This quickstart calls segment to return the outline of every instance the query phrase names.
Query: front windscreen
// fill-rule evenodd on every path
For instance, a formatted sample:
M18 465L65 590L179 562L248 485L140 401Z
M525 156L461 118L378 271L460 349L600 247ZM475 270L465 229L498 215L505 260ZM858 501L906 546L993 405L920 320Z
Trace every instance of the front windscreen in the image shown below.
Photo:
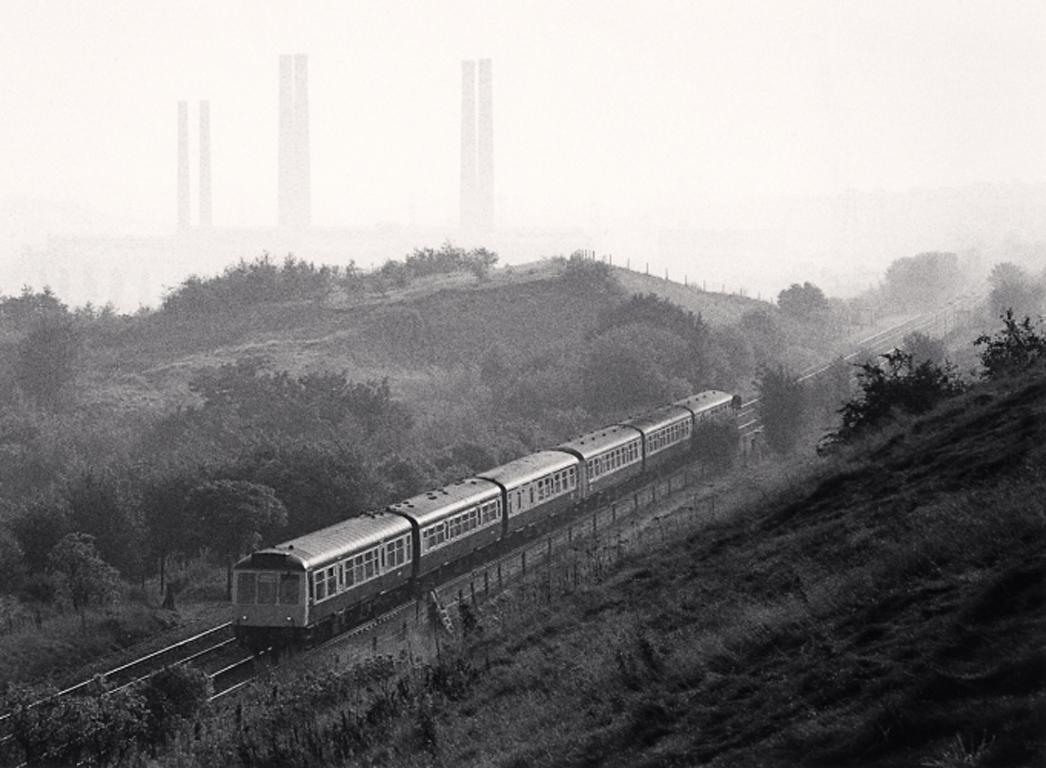
M241 573L236 575L236 602L249 605L255 601L254 573Z
M281 574L279 592L279 603L287 605L297 604L299 602L300 582L300 576L297 574L286 574Z

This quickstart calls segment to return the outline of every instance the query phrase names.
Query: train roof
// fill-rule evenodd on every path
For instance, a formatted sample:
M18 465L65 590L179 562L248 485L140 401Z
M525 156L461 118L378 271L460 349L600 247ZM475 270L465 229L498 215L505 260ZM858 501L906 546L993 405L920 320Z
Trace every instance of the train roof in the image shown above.
M732 402L734 396L730 393L724 391L712 390L708 390L674 402L672 405L679 406L690 410L696 414L713 407Z
M631 418L621 422L622 425L635 427L645 434L676 423L692 419L692 412L688 409L675 404L662 406L652 411L637 417Z
M508 463L480 473L479 477L499 483L509 490L537 479L550 473L577 466L579 461L575 456L561 451L547 450L525 456Z
M365 550L387 539L408 533L411 529L410 522L399 516L380 511L352 518L256 552L239 562L236 567L288 568L308 570Z
M556 450L579 454L585 461L606 451L629 443L642 437L638 430L633 427L622 425L612 425L596 431L582 435L572 440L556 446Z
M442 488L426 492L389 506L387 510L413 519L420 527L477 504L500 497L501 489L489 480L473 477L461 480Z

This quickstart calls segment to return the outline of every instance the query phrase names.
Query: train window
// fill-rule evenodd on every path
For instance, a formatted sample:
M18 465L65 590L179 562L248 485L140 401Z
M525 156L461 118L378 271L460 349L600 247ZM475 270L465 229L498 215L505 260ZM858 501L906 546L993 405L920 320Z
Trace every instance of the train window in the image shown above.
M329 567L326 571L327 591L328 595L334 595L337 591L337 578L336 569L333 567Z
M529 501L530 505L533 505L535 501L535 494L533 485L529 485Z
M323 571L321 571L314 574L314 589L316 602L326 598L326 583Z
M392 569L397 567L405 562L405 540L401 538L387 544L385 548L386 568Z
M299 603L300 581L300 577L296 574L284 573L280 575L279 592L279 604L292 605Z
M355 583L355 577L353 565L353 560L350 558L343 563L344 581L344 588L347 589L352 587Z
M554 493L559 494L561 490L561 478L559 473L554 474Z
M522 505L522 499L523 495L521 490L517 491L516 510L521 509Z
M253 604L256 599L256 578L254 573L242 572L238 574L237 583L237 602L241 604Z
M258 604L276 604L276 573L265 573L258 575L257 582L257 600Z

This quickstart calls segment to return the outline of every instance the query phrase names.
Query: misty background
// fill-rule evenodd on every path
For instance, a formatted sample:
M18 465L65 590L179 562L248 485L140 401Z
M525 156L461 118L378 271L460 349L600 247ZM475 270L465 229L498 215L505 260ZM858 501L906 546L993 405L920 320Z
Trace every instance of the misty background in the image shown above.
M442 3L112 2L45 4L15 1L0 6L3 172L0 176L0 293L49 284L70 304L114 302L122 311L153 304L191 272L210 274L262 252L368 267L449 238L464 247L491 246L511 265L586 247L652 273L768 299L792 282L812 279L833 295L851 295L875 283L891 260L923 251L949 250L986 269L1000 259L1040 264L1046 249L1046 54L1046 7L1040 2L807 2L726 4L706 2ZM309 54L312 221L324 245L276 230L278 55ZM458 231L461 60L493 60L495 230L479 233ZM176 103L210 100L214 233L176 234Z

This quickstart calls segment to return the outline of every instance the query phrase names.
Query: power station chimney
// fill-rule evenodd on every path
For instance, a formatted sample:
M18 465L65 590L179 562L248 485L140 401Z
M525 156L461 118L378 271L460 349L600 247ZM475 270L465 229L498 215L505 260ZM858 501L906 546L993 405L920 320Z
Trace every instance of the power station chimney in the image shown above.
M294 118L296 183L297 187L296 226L304 228L311 225L311 183L308 78L308 58L306 54L297 54L294 58Z
M289 55L279 55L279 108L278 139L278 222L281 227L288 227L293 223L294 217L292 210L294 197L294 127L293 94L293 57Z
M478 73L478 130L477 153L478 157L477 178L477 193L478 203L477 220L478 228L482 230L493 229L494 221L493 119L492 90L492 64L490 59L480 59Z
M210 147L210 116L209 101L201 100L199 104L199 137L198 141L199 163L199 227L209 229L212 225L211 172Z
M177 225L179 230L187 230L190 225L189 154L188 129L188 114L187 101L178 101L178 142L177 151L178 157L177 180Z
M460 225L462 229L473 229L477 222L477 165L476 142L476 98L475 61L462 61L461 131L460 202Z

